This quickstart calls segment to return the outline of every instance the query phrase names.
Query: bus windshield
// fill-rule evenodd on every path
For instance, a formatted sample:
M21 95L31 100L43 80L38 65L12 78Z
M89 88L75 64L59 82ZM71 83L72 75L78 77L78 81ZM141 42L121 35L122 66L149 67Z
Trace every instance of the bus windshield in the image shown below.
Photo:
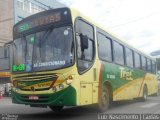
M72 27L68 26L63 26L65 27L54 28L28 35L24 37L14 40L14 51L13 62L12 71L15 72L31 72L36 71L51 70L69 66L73 64L74 54L74 47L73 40Z

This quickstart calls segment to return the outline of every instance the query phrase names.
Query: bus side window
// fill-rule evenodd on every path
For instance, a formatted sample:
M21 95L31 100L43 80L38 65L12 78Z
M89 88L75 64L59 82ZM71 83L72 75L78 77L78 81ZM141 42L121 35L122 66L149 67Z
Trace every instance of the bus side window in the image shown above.
M146 71L147 66L146 65L146 57L142 56L141 55L142 66L142 70Z
M85 71L90 68L93 63L94 55L94 41L93 30L93 26L92 26L86 22L83 21L79 19L76 22L76 33L77 49L77 57L78 61L77 59L78 65L78 71L81 73Z
M135 67L136 69L140 69L141 67L140 58L140 54L136 52L134 52L134 57Z
M112 62L112 48L111 39L110 39L104 35L100 33L98 33L98 48L99 58L104 61L107 61Z
M123 45L118 43L119 42L114 41L114 59L115 63L122 65L124 65L124 49Z
M151 60L149 59L147 59L147 71L150 72L152 71L151 64Z
M152 63L152 73L156 74L156 64L153 60ZM160 77L159 76L159 78L160 78Z
M129 67L133 68L133 51L130 49L126 47L125 46L126 58L126 65Z

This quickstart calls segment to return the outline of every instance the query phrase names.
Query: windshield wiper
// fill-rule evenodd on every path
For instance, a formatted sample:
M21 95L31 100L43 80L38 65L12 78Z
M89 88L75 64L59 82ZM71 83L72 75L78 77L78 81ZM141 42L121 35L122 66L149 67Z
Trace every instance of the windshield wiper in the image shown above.
M49 35L52 31L52 29L48 29L50 30L44 32L42 36L39 40L40 41L40 45L41 47L42 43L44 43L48 37Z
M35 46L37 49L38 46L39 50L39 56L41 61L43 56L42 50L42 46L44 46L45 42L46 42L48 37L49 37L49 35L52 31L54 29L49 29L49 30L42 32L41 31L37 37L37 35L35 36L39 39L38 40L36 44L34 44L33 50L33 54L35 54ZM35 60L35 55L33 55L33 60ZM36 34L37 34L37 33L36 32ZM37 46L37 47L36 47L36 46Z

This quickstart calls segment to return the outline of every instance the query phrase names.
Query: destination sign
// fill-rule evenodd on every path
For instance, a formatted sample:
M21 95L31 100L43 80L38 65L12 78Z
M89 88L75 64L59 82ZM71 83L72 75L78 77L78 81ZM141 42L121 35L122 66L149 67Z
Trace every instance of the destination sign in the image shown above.
M14 72L21 71L25 71L25 64L22 64L18 65L13 65L12 68L13 73Z
M24 23L18 27L18 32L22 32L27 30L38 26L47 25L47 24L57 22L61 20L61 15L58 11L57 13L54 13L50 15L44 16L41 17L28 22L29 23Z
M60 23L64 24L67 23L71 23L71 14L69 9L67 8L58 8L60 9L55 9L41 12L26 18L21 21L15 25L13 30L14 34L14 38L17 35L32 29L34 28L38 28L39 29L43 27L41 26L52 25L57 25L55 24Z

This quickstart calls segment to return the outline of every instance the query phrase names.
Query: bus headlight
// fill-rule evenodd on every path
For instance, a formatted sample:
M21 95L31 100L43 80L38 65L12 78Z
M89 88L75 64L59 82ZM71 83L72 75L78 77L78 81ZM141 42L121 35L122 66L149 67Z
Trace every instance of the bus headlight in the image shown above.
M69 79L67 81L66 79L66 84L69 85L73 82L71 81L73 80Z
M74 75L69 75L67 81L66 79L66 84L69 85L71 84L74 78Z
M64 87L64 85L63 84L59 84L59 89L63 89Z

